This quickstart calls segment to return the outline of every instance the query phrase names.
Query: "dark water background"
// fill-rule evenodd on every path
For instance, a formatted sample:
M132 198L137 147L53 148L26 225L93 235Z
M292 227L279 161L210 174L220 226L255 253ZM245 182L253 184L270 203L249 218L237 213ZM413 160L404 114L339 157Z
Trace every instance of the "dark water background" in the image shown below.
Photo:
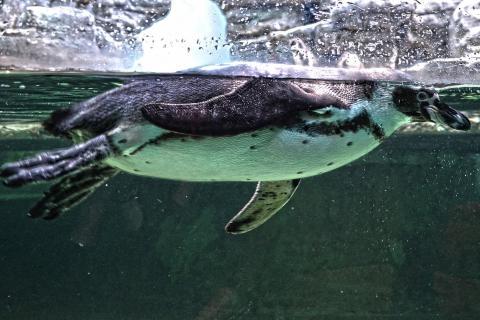
M143 178L125 174L118 175L80 206L56 221L31 220L24 215L48 187L45 183L12 191L0 186L0 319L106 319L182 319L431 319L477 319L480 311L480 136L474 132L466 134L397 134L369 155L341 169L304 181L292 200L283 211L259 229L241 236L227 235L223 229L224 225L249 199L256 185L240 183L184 183ZM0 123L44 118L51 110L91 97L128 80L114 76L8 74L0 76ZM0 138L0 163L14 160L33 152L63 146L66 142L51 139L37 140L8 140ZM478 96L452 92L446 100L464 111L478 107Z

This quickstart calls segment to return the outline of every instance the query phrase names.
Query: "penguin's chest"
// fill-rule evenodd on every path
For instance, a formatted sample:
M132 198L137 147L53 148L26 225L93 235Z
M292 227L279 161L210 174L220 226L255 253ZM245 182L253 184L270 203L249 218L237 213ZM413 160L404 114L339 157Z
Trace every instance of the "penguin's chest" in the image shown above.
M131 127L114 135L112 141L121 151L121 155L109 159L107 163L124 171L140 175L178 180L197 181L270 181L301 178L320 174L342 166L364 155L380 144L385 134L381 126L372 122L368 115L363 115L367 118L356 118L344 121L337 120L332 122L304 119L296 124L288 127L269 127L257 131L226 137L202 137L182 135L149 125Z

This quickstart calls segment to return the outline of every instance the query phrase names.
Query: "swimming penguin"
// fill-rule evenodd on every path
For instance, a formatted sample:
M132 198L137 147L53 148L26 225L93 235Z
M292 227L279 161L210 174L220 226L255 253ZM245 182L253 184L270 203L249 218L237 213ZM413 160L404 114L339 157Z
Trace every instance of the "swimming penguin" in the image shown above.
M82 201L100 185L120 171L142 176L188 181L260 181L251 200L225 227L229 233L243 233L258 227L282 208L293 195L302 178L314 176L333 170L349 163L371 151L402 125L415 121L430 121L459 130L469 130L469 120L462 114L442 102L434 89L409 83L374 81L372 77L389 71L368 72L363 70L347 69L308 68L294 75L323 75L330 80L283 77L280 71L276 77L265 77L274 70L283 70L280 65L236 65L202 70L208 75L192 74L167 75L137 80L65 109L55 111L42 125L52 135L69 138L76 143L72 147L41 153L31 158L3 165L0 172L6 186L17 187L30 183L61 178L29 212L31 217L53 219ZM259 72L253 76L231 77L232 73L247 73L249 68ZM403 78L396 71L390 79Z

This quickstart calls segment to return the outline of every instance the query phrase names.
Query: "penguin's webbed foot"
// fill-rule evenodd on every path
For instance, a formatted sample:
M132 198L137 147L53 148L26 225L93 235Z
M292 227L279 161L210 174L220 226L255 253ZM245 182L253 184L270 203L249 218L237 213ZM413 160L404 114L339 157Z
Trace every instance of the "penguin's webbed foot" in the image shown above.
M73 207L79 204L91 194L107 180L116 174L118 170L104 164L98 164L77 171L68 175L52 186L48 192L45 192L44 197L30 210L28 215L33 218L38 218L42 217L46 220L51 220L56 218Z
M31 158L3 165L0 169L0 177L4 178L4 184L9 187L19 187L34 182L52 180L91 164L106 159L111 153L111 148L106 136L102 135L81 144L76 145L72 147L49 152L41 153Z

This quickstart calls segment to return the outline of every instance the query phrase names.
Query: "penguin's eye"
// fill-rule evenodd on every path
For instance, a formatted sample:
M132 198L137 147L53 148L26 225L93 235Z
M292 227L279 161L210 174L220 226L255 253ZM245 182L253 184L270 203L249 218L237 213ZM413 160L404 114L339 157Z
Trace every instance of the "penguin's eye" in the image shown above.
M424 101L428 100L429 97L428 96L426 92L419 92L417 95L417 100L420 101Z

